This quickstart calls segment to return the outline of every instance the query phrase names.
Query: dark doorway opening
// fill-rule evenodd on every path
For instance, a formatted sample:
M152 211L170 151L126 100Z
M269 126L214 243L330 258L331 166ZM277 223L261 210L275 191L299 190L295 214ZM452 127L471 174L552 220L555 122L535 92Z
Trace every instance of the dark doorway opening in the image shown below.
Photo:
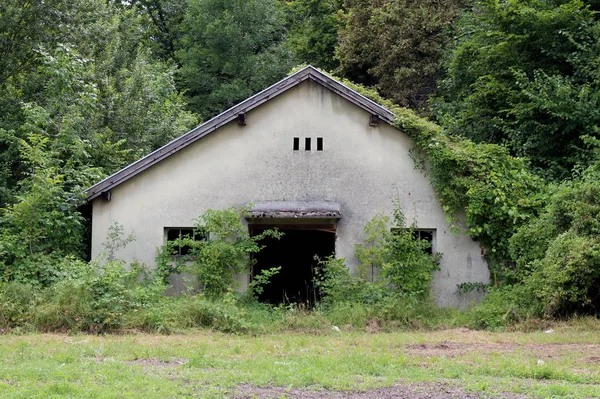
M280 272L271 278L270 283L265 286L263 293L259 296L259 300L265 302L277 305L283 303L301 303L311 307L320 299L320 294L314 284L315 270L320 267L317 257L322 260L335 253L335 229L330 227L321 229L278 228L285 234L281 239L266 238L260 243L265 247L254 257L256 261L253 270L253 276L266 269L281 266ZM257 234L272 226L256 226L252 228L252 234Z

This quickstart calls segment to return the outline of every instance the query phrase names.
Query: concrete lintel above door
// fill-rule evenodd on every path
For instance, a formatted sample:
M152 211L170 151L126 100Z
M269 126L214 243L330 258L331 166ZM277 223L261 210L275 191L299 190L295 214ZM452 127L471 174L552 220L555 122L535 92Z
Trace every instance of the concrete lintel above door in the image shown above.
M307 202L293 201L267 201L257 203L250 209L250 215L245 218L249 220L272 219L329 219L335 221L339 220L342 216L340 203L324 201L311 201Z

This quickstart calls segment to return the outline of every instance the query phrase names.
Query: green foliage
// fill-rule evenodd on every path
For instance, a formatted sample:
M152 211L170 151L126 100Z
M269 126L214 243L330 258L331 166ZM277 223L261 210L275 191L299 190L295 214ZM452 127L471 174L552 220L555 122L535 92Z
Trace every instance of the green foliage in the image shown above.
M255 274L252 278L252 280L249 284L248 289L248 293L255 298L264 292L264 286L268 284L271 280L271 278L279 273L281 269L281 266L280 266L267 269L263 269L259 274Z
M365 328L369 331L375 332L379 330L390 331L400 328L407 329L430 329L454 327L452 319L456 311L438 308L433 302L419 300L413 297L390 296L388 295L383 297L375 303L361 303L348 300L333 303L322 311L324 316L331 324L339 326L350 326L358 328Z
M117 222L114 222L109 228L107 237L103 245L106 252L106 256L108 260L114 260L116 252L120 250L125 248L131 242L135 241L135 234L131 231L126 237L123 226Z
M406 285L407 278L403 279L404 285L401 290L391 285L391 279L380 275L369 279L357 274L351 274L344 259L336 259L332 257L323 261L315 282L321 293L322 299L318 308L325 318L335 325L342 326L349 325L361 328L367 326L375 331L381 328L405 327L410 328L431 328L448 321L446 315L450 312L438 308L429 299L430 282L432 277L431 271L425 278L425 283L413 281ZM422 250L425 244L418 240L412 234L401 239L412 242L412 250ZM375 253L385 252L388 256L390 248L381 242L381 249ZM369 225L376 225L385 218L377 217ZM430 267L435 260L431 258L427 261L423 260L424 264ZM414 292L409 291L412 287L416 287ZM361 250L357 245L357 252ZM416 277L423 277L424 273Z
M328 70L332 70L338 67L339 63L335 56L335 48L338 43L338 31L340 27L340 21L338 15L342 8L342 0L294 0L285 2L285 12L289 27L284 45L293 51L295 59L300 63L304 63Z
M56 259L67 254L80 254L82 247L81 238L83 227L81 218L75 207L77 203L70 198L73 194L72 189L78 190L90 182L89 176L77 173L65 174L73 171L61 167L57 152L48 149L49 139L34 133L29 136L28 141L21 141L21 155L24 163L29 169L26 178L21 181L19 193L15 203L0 210L0 267L4 280L30 280L34 283L46 283L46 274L52 273L42 267L48 260L48 255Z
M148 307L135 312L129 312L124 319L124 326L149 331L163 333L169 333L192 328L207 328L227 333L246 333L259 331L259 325L251 321L252 317L247 310L230 292L219 300L211 300L201 294L195 295L184 295L180 297L166 297Z
M427 298L430 294L430 285L433 278L433 272L439 269L440 254L429 255L426 250L432 246L426 241L417 239L415 233L416 226L407 226L404 216L396 206L391 222L387 216L377 215L364 229L367 236L367 243L356 245L356 255L361 264L359 268L361 276L365 276L365 268L368 267L379 272L386 284L391 284L397 293L413 296L417 298Z
M570 314L576 312L597 313L600 306L598 295L600 287L600 174L597 161L577 179L565 182L555 187L543 212L540 217L521 227L510 240L510 247L519 269L523 271L521 281L533 292L544 307L544 311L547 316Z
M316 270L315 286L318 288L322 297L322 304L329 306L337 303L344 302L368 304L374 304L379 302L385 297L391 294L390 288L385 286L385 283L378 281L370 281L358 275L352 275L349 271L345 259L331 257L322 261L321 267Z
M534 167L539 168L542 174L556 179L569 176L571 168L578 163L590 164L591 154L586 149L581 137L585 135L598 136L599 113L598 72L599 39L600 27L597 13L585 2L579 0L559 1L550 0L498 1L484 0L461 20L457 40L446 67L446 77L441 83L439 93L432 106L440 122L449 133L470 138L477 142L504 144L513 154L530 158Z
M0 85L0 253L0 267L4 279L30 280L34 284L47 284L56 260L68 254L83 256L83 220L75 207L81 204L83 190L143 154L147 153L184 132L196 122L194 115L183 109L184 103L174 84L174 68L156 59L144 46L149 38L144 38L144 17L101 0L83 0L75 2L52 1L36 4L9 2L0 6L0 22L14 38L22 37L23 42L18 47L6 40L10 37L0 33L0 50L3 61L12 59L13 65L0 73L8 73Z
M122 317L129 311L146 307L156 302L162 297L165 287L161 282L139 278L145 272L141 265L134 264L127 266L122 261L110 261L103 264L93 262L89 263L81 262L73 264L70 274L50 287L42 293L42 300L36 311L34 324L42 329L57 330L76 330L97 332L121 327Z
M376 274L382 267L389 248L385 246L387 239L391 233L389 232L390 224L389 217L382 215L377 215L364 227L363 232L365 236L363 243L355 245L355 255L359 263L357 270L357 276L364 281L370 279L374 281Z
M183 32L178 57L182 66L179 76L192 109L203 117L208 118L234 105L282 78L292 65L292 55L282 44L285 34L283 13L277 0L191 0L188 6L188 12L181 26Z
M132 1L116 0L126 6L137 8L139 12L148 16L152 23L153 28L150 33L158 46L157 52L162 59L176 60L175 52L178 40L181 34L180 25L187 11L188 2L185 0L130 0Z
M454 222L456 228L460 228L462 218L466 224L466 232L472 237L482 243L492 267L492 274L495 281L512 278L513 273L510 254L508 248L508 240L518 228L536 215L544 204L546 188L542 180L534 175L529 169L526 160L512 157L505 148L495 145L474 143L468 140L444 135L439 127L416 117L407 110L397 112L397 126L409 134L416 145L415 158L424 168L449 219Z
M124 315L145 308L162 300L165 287L160 281L141 278L145 273L142 266L135 264L128 266L119 261L112 261L102 264L94 262L88 263L73 259L65 259L61 262L55 260L53 278L47 287L36 286L26 283L18 282L0 283L0 328L31 328L44 331L75 331L100 332L121 327Z
M205 295L211 299L221 297L235 288L235 274L249 272L254 261L250 255L261 250L259 243L265 237L280 237L282 233L272 230L267 230L252 237L241 221L248 213L248 208L239 208L233 207L223 210L208 210L195 220L195 235L202 236L209 234L209 240L195 240L191 237L183 237L168 244L159 251L158 259L160 274L164 277L173 272L179 272L184 270L192 274L203 286ZM172 256L175 248L187 245L190 249L189 254L176 259L174 267Z
M418 298L426 298L430 296L431 283L434 271L439 270L439 261L442 255L438 253L429 256L426 249L431 248L431 243L419 239L415 234L415 226L407 226L404 216L397 207L393 214L392 228L381 232L384 240L385 251L382 258L381 275L389 281L399 293L414 296Z
M8 283L0 282L0 328L15 327L22 327L27 326L31 310L39 299L39 291L32 285L13 281Z
M419 109L425 106L429 96L436 89L436 82L442 71L442 55L453 34L452 23L461 12L463 2L459 0L428 1L388 0L345 0L346 11L342 14L342 27L336 52L340 62L340 71L346 76L353 80L370 85L375 85L382 94L399 104Z
M15 78L24 70L29 70L37 65L38 58L35 50L42 44L52 44L57 38L57 24L61 22L55 20L65 2L58 0L53 0L41 2L24 2L17 0L5 0L0 5L0 86Z
M404 217L399 208L394 209L392 221L388 216L378 215L366 225L364 230L366 237L365 242L356 246L356 256L359 261L356 274L351 275L344 259L328 258L321 262L315 283L323 298L324 304L330 305L338 303L353 303L367 305L380 305L396 299L419 302L429 298L433 272L439 269L440 254L429 255L427 251L431 244L415 235L415 226L407 227Z
M545 313L551 317L559 313L581 311L591 307L596 312L599 305L598 300L598 293L600 289L600 241L598 237L580 236L568 232L560 235L552 240L543 258L535 263L536 269L530 278L526 280L528 287L533 290L538 298L545 306Z
M39 4L8 2L0 13L0 24L6 23L8 37L0 40L0 50L3 60L11 60L13 66L0 72L11 75L0 82L0 134L0 182L5 183L0 191L0 206L14 202L18 183L27 172L27 165L22 164L19 154L20 142L35 133L49 139L48 145L63 163L58 167L82 174L95 174L90 180L98 181L99 177L113 172L186 131L197 122L196 116L184 110L184 102L174 83L174 68L155 57L149 49L151 41L146 29L147 23L143 15L101 0L79 0L75 2L50 1ZM18 46L14 45L21 35L26 35Z
M488 329L492 330L505 328L520 322L537 317L541 314L541 308L537 300L529 288L522 285L502 287L491 288L487 295L481 304L468 309L458 316L458 323L476 329Z

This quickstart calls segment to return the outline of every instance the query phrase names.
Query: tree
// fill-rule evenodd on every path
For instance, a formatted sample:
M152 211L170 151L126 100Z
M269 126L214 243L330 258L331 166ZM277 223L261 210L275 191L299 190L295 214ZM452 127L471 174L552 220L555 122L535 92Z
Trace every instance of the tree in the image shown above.
M88 157L80 166L101 167L104 173L111 173L187 131L197 122L197 117L185 109L185 104L175 85L175 67L158 59L149 49L152 45L147 17L134 9L122 8L101 0L79 0L75 4L56 1L45 2L44 9L51 17L27 9L42 5L7 3L15 15L30 14L26 22L39 25L37 32L24 33L27 51L17 46L3 46L5 56L23 67L0 72L11 75L0 84L0 180L0 207L13 202L18 182L25 177L26 171L19 155L20 144L32 125L29 107L40 110L35 126L50 136L50 146L63 146L58 155L64 160L70 158L75 147L69 145L79 139L89 144L81 153ZM1 14L0 21L13 21L7 15Z
M179 75L181 86L186 92L191 109L205 118L212 116L272 84L283 77L292 66L292 54L282 44L285 34L283 16L278 2L274 0L192 0L182 26L183 32L178 55L182 68Z
M56 259L61 256L73 254L81 255L82 247L83 221L75 207L81 201L70 201L81 193L80 189L91 182L96 170L80 171L63 166L58 153L49 146L50 138L32 132L21 144L21 157L28 170L25 178L21 181L15 203L0 210L0 269L5 279L30 280L40 281L48 271L44 266L51 265L45 258L52 255Z
M532 219L518 230L510 240L510 249L515 260L520 280L539 300L548 316L561 315L585 312L596 315L600 307L600 140L585 137L586 141L595 155L595 161L578 177L553 186L551 194L543 211L538 218Z
M338 54L341 72L352 80L369 85L376 85L381 94L401 105L419 109L424 107L430 94L435 91L436 82L442 71L441 63L443 53L452 36L452 24L461 12L462 0L427 0L423 1L405 0L345 0L346 11L342 14L343 27L340 32Z
M141 12L146 14L150 19L154 28L152 34L152 39L158 46L158 53L163 60L169 60L176 61L175 52L180 32L179 27L187 11L187 1L183 0L135 0L129 1L115 0L120 4L127 6L135 7Z
M57 37L58 26L61 21L61 6L65 3L60 0L37 1L3 0L0 4L0 86L20 73L35 67L38 56L36 50L40 45L52 43Z
M338 14L342 9L342 0L295 0L286 2L286 13L289 29L285 44L293 51L295 59L300 63L307 63L326 70L334 70L340 65L335 56L335 48L338 43L338 31L340 27L340 22Z
M54 263L47 259L69 255L82 255L83 229L82 219L76 208L85 189L102 178L186 131L196 123L196 116L186 110L182 95L176 89L174 79L175 67L157 59L150 50L146 17L133 10L114 6L102 0L78 0L76 6L54 2L43 3L54 6L54 17L46 21L51 26L40 26L46 34L31 33L24 42L31 46L27 53L14 46L5 47L13 60L24 59L22 67L0 72L10 74L0 85L0 107L3 112L0 121L0 265L13 278L18 276L42 280L40 273ZM26 1L21 7L35 7Z
M567 176L574 165L589 162L591 157L580 138L584 135L598 135L600 95L598 91L599 83L600 29L598 14L579 0L560 1L556 0L498 1L485 0L461 21L458 38L447 65L445 78L433 106L440 123L452 134L465 136L479 142L505 144L515 155L529 157L536 168L549 177L558 178Z

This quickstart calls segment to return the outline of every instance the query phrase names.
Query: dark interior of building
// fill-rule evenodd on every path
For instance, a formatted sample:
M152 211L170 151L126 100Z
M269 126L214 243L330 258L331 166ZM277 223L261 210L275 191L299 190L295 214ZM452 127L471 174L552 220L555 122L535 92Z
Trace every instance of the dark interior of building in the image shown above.
M279 228L284 234L281 239L267 238L260 243L266 247L254 256L256 263L253 269L253 276L266 269L281 266L280 272L271 278L270 283L264 287L264 292L259 296L259 300L273 304L301 303L311 307L320 298L320 294L314 284L315 271L319 266L319 259L323 260L335 252L335 230L331 228L291 229ZM253 234L258 234L268 227L253 228Z

